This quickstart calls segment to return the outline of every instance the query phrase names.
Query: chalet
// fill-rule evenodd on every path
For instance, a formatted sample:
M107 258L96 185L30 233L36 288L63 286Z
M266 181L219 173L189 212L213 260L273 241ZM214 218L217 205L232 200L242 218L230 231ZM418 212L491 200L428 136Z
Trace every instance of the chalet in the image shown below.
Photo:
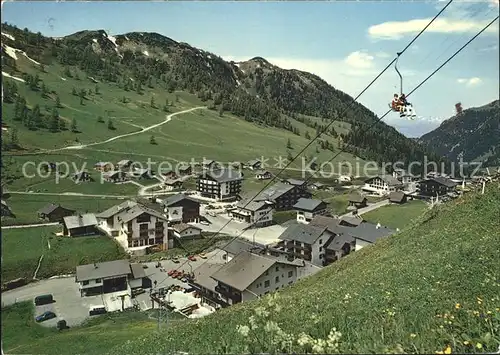
M326 189L327 186L324 184L317 182L315 182L309 185L309 187L313 190L322 190Z
M248 169L253 170L261 169L262 165L261 161L257 159L252 160L248 161L245 165Z
M161 171L161 175L167 179L177 179L178 177L177 173L173 170L169 169L167 170L163 170Z
M327 212L327 208L328 204L326 202L319 200L303 198L300 198L297 202L293 207L297 212L297 222L307 224L317 215L323 215Z
M290 185L295 186L301 189L306 189L307 187L307 182L302 180L292 179L291 178L283 181L283 183Z
M294 185L281 183L276 183L261 193L252 200L257 201L266 201L270 202L274 204L274 209L277 211L291 210L295 204L301 198L310 198L311 194L306 190L298 187Z
M164 208L164 212L168 221L173 224L178 223L188 223L193 222L197 223L200 219L200 203L197 201L183 194L179 194L170 196L164 200L160 201Z
M196 189L201 196L219 200L225 200L236 199L241 191L241 186L243 178L240 173L231 169L222 169L222 170L206 172L198 176L196 183Z
M11 217L15 218L15 216L8 205L7 204L4 200L1 200L1 217Z
M368 222L363 222L358 226L354 228L349 228L349 233L355 240L355 250L359 250L364 247L371 244L375 243L376 240L389 236L396 232L386 227L379 224L376 225Z
M167 190L171 191L177 189L181 189L183 185L183 181L180 179L169 179L164 181L164 186L165 190Z
M223 266L219 264L204 263L193 270L193 278L188 281L189 285L198 291L203 303L207 304L215 308L227 307L228 305L223 301L219 293L215 291L218 284L211 276Z
M359 216L342 216L339 221L338 225L342 226L351 227L356 227L363 223L365 221Z
M63 233L65 236L74 237L93 235L99 234L99 230L97 228L98 222L94 214L90 213L90 214L79 215L67 216L63 218Z
M182 166L178 168L178 171L181 176L187 176L192 174L192 166L188 165L186 166Z
M303 267L303 263L298 260L291 262L286 260L268 256L259 255L248 252L242 252L229 262L225 264L216 271L211 276L217 283L215 290L220 296L221 300L228 305L232 305L249 300L254 299L258 297L280 289L297 281L299 272L298 268Z
M367 198L358 193L354 192L352 192L348 197L348 203L350 207L361 208L366 207L367 205Z
M333 235L326 227L314 225L300 224L296 224L288 227L278 238L280 241L276 246L286 252L290 253L295 257L303 259L310 262L315 265L321 266L323 264L324 254L324 246Z
M263 201L241 200L237 204L235 209L230 212L230 214L235 220L243 222L250 224L254 227L260 227L267 226L272 224L273 216L273 204L267 201Z
M99 228L114 238L127 252L140 254L145 253L149 246L157 246L166 251L172 244L168 239L168 222L167 218L157 211L132 201L126 201L124 203L112 207L96 216L99 222Z
M141 179L152 179L154 175L153 171L151 169L147 169L139 168L138 169L134 169L133 171L127 173L127 174L130 178Z
M180 223L173 225L171 228L174 233L174 236L181 240L196 239L200 238L202 237L201 232L201 228L184 223Z
M386 195L393 191L397 191L403 187L403 184L396 178L392 176L388 175L382 175L374 177L365 180L365 184L363 188L363 191L380 195Z
M256 243L252 243L245 239L237 238L232 240L227 244L220 248L225 252L222 256L227 262L232 260L235 256L245 251L252 252L258 252L264 249L266 246Z
M389 202L398 204L402 204L407 202L407 197L405 193L401 191L393 191L388 195Z
M404 170L405 169L400 169L396 168L393 172L393 177L397 178L401 183L405 185L415 181L419 180L419 178Z
M339 231L338 227L335 237L331 238L325 246L325 254L323 264L325 266L330 264L349 254L355 250L355 244L356 246L355 238L350 235L348 231L342 232Z
M109 171L102 173L103 180L105 181L114 183L126 181L127 179L127 175L125 172L121 171Z
M98 162L94 165L94 169L97 171L99 171L103 172L109 171L113 169L113 164L110 162Z
M438 177L429 178L419 182L419 191L420 195L430 197L443 196L451 192L454 192L458 184L445 177L437 176Z
M263 180L270 179L272 178L272 174L269 171L265 170L259 170L261 171L257 171L255 177L259 180Z
M236 161L234 162L232 162L231 165L234 169L235 168L240 169L244 167L244 164L242 162Z
M73 215L76 211L62 207L61 205L49 204L44 207L38 211L38 217L43 220L46 220L50 222L62 222L64 217Z
M122 160L117 163L117 168L120 170L124 170L130 168L133 163L131 160Z
M76 173L72 176L72 180L78 183L79 182L88 182L93 181L93 179L88 172L84 171Z
M151 287L151 280L145 276L144 270L140 264L132 264L127 260L116 260L112 261L76 266L75 282L79 284L79 289L81 297L99 295L123 291L131 297L131 289L138 287ZM131 307L130 297L124 297L129 302Z
M221 167L219 163L214 160L205 160L205 158L202 164L202 167L205 169L213 170L217 170L221 169Z

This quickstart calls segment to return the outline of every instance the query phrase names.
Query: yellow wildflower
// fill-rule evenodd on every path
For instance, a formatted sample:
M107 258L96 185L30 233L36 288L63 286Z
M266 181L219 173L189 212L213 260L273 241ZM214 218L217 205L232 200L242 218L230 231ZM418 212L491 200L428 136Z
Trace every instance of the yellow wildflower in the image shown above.
M487 311L487 314L492 314L492 312L491 311Z
M455 310L456 308L457 310L461 308L461 306L458 302L455 306Z
M464 341L463 343L464 345L468 345L471 343L468 341Z
M415 338L417 335L415 333L411 333L410 336L411 338Z
M443 351L445 355L446 354L451 354L452 349L451 348L449 344L446 349Z
M481 343L477 343L476 346L477 349L482 349L483 345Z

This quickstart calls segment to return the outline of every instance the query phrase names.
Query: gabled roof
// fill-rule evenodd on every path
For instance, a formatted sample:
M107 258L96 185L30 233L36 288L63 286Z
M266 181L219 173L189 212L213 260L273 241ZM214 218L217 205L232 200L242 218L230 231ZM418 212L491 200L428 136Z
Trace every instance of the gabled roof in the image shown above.
M345 225L346 223L351 225L355 226L359 226L360 224L364 222L364 220L363 219L359 217L343 216L340 221L339 225ZM344 221L345 223L343 223Z
M125 173L121 171L107 171L109 172L105 172L101 175L103 175L103 177L110 178L114 177L116 175L125 175Z
M89 213L89 214L78 215L74 216L67 216L63 218L63 222L69 230L70 229L78 228L82 227L95 226L98 224L96 217L93 213Z
M399 202L403 201L403 200L405 196L404 192L398 191L391 191L389 195L389 200L392 202Z
M215 264L205 263L193 270L194 278L192 283L200 286L207 289L215 292L215 288L218 283L211 276L224 265L219 264Z
M163 205L167 207L171 206L183 200L188 200L199 204L199 202L195 200L184 194L177 194L170 196L163 200Z
M213 171L203 173L200 177L205 177L203 176L209 177L218 182L218 183L222 183L231 181L242 180L243 178L241 172L231 169L223 168L225 169L220 169Z
M437 183L445 186L450 188L453 187L457 186L458 184L447 178L441 176L437 176L435 177L429 178L422 181L424 183L429 181L433 181Z
M181 185L183 181L180 179L167 179L169 180L165 180L164 183L166 185L173 185L177 183L181 183Z
M179 233L181 233L186 230L190 228L197 229L197 230L201 230L201 228L191 225L184 223L180 223L173 225L171 228L175 231Z
M261 164L261 161L257 159L251 159L253 160L249 160L246 164L246 165L251 166L253 166L257 164Z
M222 247L221 249L229 254L236 255L244 251L249 251L255 248L263 248L263 246L259 244L254 245L254 244L246 240L240 239L234 239L228 244Z
M145 206L138 204L136 204L136 205L119 213L118 218L120 220L125 223L126 223L141 215L145 213L155 217L163 220L167 220L167 218L160 213L152 209L148 208Z
M330 242L325 246L325 250L326 249L337 251L340 251L342 248L346 243L350 244L351 243L355 240L351 235L345 234L339 234L330 240Z
M100 279L109 277L132 274L130 264L127 260L115 260L113 261L105 262L93 264L81 265L76 267L76 282L80 282L90 280Z
M47 215L51 213L57 209L58 208L62 208L66 210L74 212L75 210L68 209L56 204L48 203L50 204L48 204L38 211L38 213Z
M138 204L137 203L137 202L129 200L123 202L118 205L113 206L106 210L96 215L97 218L109 218L119 213L128 208L130 208Z
M402 182L401 182L396 178L390 175L379 175L366 179L365 182L366 182L370 181L376 178L380 178L390 186L397 186L402 185Z
M245 199L247 200L242 200L238 202L236 206L237 208L255 212L263 208L268 206L268 204L264 201L254 201L250 199Z
M391 235L395 233L395 231L383 226L379 228L374 224L368 222L364 222L358 226L349 229L349 234L356 238L372 243L374 243L377 239Z
M146 277L146 274L144 270L143 265L138 263L133 263L135 264L130 264L130 268L134 279L138 279Z
M272 173L266 170L259 170L255 172L256 175L269 174L270 174Z
M289 178L290 179L286 179L285 182L287 182L289 184L296 186L301 186L305 184L305 181L303 180L301 180Z
M317 215L310 221L309 225L311 226L327 228L327 230L332 231L334 231L336 226L338 226L340 220L335 218L323 216L321 215Z
M129 160L124 159L124 160L119 161L117 165L119 166L126 165L132 163L132 162L133 161Z
M361 203L365 200L366 200L366 197L356 192L351 192L348 197L348 199L350 202Z
M228 285L240 291L244 291L246 289L257 279L278 261L259 255L244 251L236 256L236 257L216 271L211 277L215 280Z
M309 244L313 245L318 238L328 229L325 227L314 226L309 224L296 224L288 227L277 239L284 240L292 240L303 243Z
M323 204L326 205L324 201L312 199L304 198L300 198L297 202L293 207L295 209L303 210L308 211L314 211Z
M280 197L284 194L292 190L292 189L296 186L287 184L281 183L277 183L272 186L268 188L264 191L254 198L254 201L261 201L265 200L272 201L279 198Z

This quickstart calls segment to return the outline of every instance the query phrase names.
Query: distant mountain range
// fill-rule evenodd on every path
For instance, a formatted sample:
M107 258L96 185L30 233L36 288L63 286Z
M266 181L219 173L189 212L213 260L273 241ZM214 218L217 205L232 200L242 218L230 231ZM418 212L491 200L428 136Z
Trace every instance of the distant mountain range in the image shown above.
M452 117L446 120L436 129L424 135L417 140L429 149L454 161L459 160L461 156L464 162L481 161L486 165L493 166L500 166L500 105L498 99L486 105L467 109L460 114Z

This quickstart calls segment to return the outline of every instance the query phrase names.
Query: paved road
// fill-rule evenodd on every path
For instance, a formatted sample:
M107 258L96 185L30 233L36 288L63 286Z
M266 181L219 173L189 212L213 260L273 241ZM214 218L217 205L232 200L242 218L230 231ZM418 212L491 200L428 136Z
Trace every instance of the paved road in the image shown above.
M371 204L366 207L358 209L357 214L360 215L364 214L371 211L375 210L383 206L385 206L389 204L390 203L388 199L384 199L384 200L374 203ZM350 212L341 216L341 217L352 216L352 212Z
M7 229L26 228L31 228L49 226L53 226L61 224L58 222L51 222L49 223L31 224L12 225L6 226L2 226L1 229Z

